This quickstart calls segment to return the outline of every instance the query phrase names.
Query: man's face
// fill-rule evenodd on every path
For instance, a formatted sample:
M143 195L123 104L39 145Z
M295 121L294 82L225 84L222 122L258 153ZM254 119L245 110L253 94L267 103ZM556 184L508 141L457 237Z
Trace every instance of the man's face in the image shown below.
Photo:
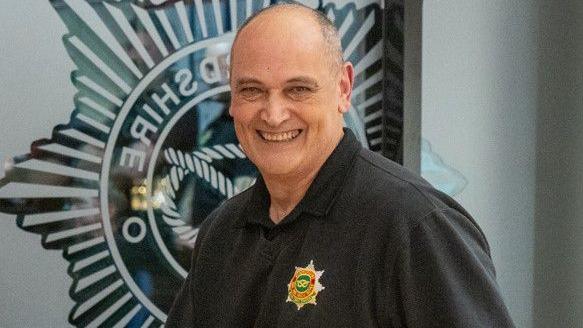
M232 52L231 83L232 95L230 113L234 120L237 137L247 155L264 175L289 175L308 174L318 170L342 136L342 114L348 110L352 81L352 66L348 64L341 68L332 69L329 55L324 50L325 45L319 27L311 18L300 15L283 15L279 13L267 13L246 27L239 36Z

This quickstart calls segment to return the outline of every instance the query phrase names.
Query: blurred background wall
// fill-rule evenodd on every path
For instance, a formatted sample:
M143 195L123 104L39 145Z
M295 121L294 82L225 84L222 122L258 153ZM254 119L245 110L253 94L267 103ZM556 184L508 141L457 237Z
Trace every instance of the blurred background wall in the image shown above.
M537 97L537 155L536 160L537 182L535 228L535 277L534 320L538 327L583 327L583 241L583 18L583 3L579 1L541 1L539 7L539 32L537 38L539 49Z
M3 162L7 157L28 153L32 142L41 138L49 138L54 126L68 121L73 108L74 89L69 77L74 67L60 39L68 31L48 1L21 0L0 2L0 100L0 158ZM17 228L14 216L0 213L0 310L0 327L69 327L67 316L74 303L69 297L70 279L66 274L67 263L58 251L48 251L42 248L39 235L29 233Z
M583 4L577 0L552 1L534 0L426 0L423 7L422 135L446 164L459 172L468 182L456 197L474 216L488 237L498 274L498 281L512 315L518 327L583 327L583 284L579 280L583 275ZM0 2L0 55L0 95L2 102L0 113L0 158L28 152L30 143L40 137L49 137L53 126L67 121L73 106L74 89L68 77L74 67L62 46L61 38L67 31L47 1ZM67 316L73 304L68 295L70 280L63 271L67 264L59 252L44 250L40 245L40 237L17 228L13 217L0 213L0 290L0 326L5 327L67 327Z
M517 327L532 327L534 250L535 240L536 147L537 93L537 2L528 0L508 1L447 0L443 1L425 1L423 11L422 70L422 137L430 143L433 151L441 157L445 164L459 171L467 180L467 185L455 198L472 214L487 235L497 272L497 279Z
M484 230L489 240L498 273L498 280L517 327L583 327L583 285L580 280L583 275L583 44L583 3L579 1L501 1L449 1L425 1L423 12L422 136L431 143L433 151L440 155L445 163L458 170L467 179L468 185L455 197L473 214Z

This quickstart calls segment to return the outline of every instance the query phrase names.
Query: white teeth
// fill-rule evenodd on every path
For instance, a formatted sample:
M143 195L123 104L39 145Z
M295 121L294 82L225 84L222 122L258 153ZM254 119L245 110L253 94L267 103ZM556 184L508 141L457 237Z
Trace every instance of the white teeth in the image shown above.
M264 139L268 141L278 142L282 142L289 141L295 138L300 132L300 130L293 130L291 131L284 132L278 133L273 133L261 131L260 133L263 138Z

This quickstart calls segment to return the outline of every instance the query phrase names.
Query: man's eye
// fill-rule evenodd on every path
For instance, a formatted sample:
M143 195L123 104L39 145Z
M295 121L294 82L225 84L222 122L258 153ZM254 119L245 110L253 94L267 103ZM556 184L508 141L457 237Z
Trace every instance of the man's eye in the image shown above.
M312 93L312 89L309 88L304 86L296 86L288 89L288 95L293 99L298 100L302 100L309 97Z
M309 88L301 86L299 86L291 88L291 91L294 93L305 93L311 91Z
M254 87L244 87L239 90L239 94L245 98L256 98L261 95L262 91L260 88Z

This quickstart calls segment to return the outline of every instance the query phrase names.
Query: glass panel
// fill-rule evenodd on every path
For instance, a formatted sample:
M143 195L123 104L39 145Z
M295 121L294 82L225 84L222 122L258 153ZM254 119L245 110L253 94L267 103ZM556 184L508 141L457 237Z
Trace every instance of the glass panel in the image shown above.
M228 111L229 98L228 73L229 53L235 28L253 13L274 1L76 1L55 1L50 2L70 32L63 39L64 45L76 68L70 77L76 91L70 122L54 128L51 138L34 142L29 154L14 157L0 184L0 212L17 214L17 225L24 230L42 235L43 248L63 250L65 259L70 262L69 274L73 279L70 295L77 305L71 310L69 320L74 326L126 323L133 327L148 323L158 326L164 322L171 303L190 266L190 257L200 223L218 204L252 185L258 173L239 147ZM380 1L302 1L307 5L322 11L338 25L346 59L355 63L356 81L353 93L353 107L345 117L346 125L353 129L364 146L380 152L383 144L383 11ZM392 6L393 23L389 38L395 46L390 68L395 75L394 85L400 86L402 81L402 5ZM400 140L400 131L392 131L395 140Z

